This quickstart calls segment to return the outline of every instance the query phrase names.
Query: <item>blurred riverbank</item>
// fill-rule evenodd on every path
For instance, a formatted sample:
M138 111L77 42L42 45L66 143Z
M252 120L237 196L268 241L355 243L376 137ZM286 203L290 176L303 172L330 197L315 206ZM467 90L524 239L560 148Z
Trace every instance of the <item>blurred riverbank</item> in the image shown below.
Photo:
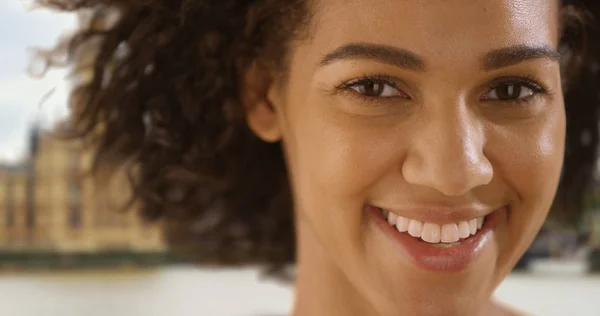
M290 286L271 280L261 280L256 269L218 270L183 265L141 270L126 267L111 271L89 270L74 272L6 272L0 276L0 315L21 316L193 316L203 315L218 316L281 315L287 312L293 301L293 293ZM578 261L535 261L530 272L512 273L496 292L497 299L533 314L546 316L570 314L579 316L600 315L600 275L585 274L585 265Z

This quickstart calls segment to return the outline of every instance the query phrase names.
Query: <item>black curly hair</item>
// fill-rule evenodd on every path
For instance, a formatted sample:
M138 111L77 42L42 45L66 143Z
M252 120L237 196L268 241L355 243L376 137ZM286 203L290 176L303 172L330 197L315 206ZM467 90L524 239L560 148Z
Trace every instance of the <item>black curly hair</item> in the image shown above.
M240 98L241 76L255 63L262 65L273 78L285 74L290 40L304 35L311 22L306 0L37 0L41 5L64 11L74 11L83 15L79 30L44 57L50 66L59 65L57 56L68 56L68 64L77 73L90 73L92 79L80 81L72 92L70 100L75 137L84 140L96 149L94 169L98 173L113 170L115 165L129 165L135 172L131 179L136 197L143 202L142 216L148 220L163 219L166 224L166 237L172 249L183 251L206 263L225 264L263 264L276 270L295 260L295 232L290 191L281 144L264 143L249 130ZM567 145L563 174L552 215L572 223L576 222L583 207L583 197L590 189L596 168L598 133L598 110L600 103L600 3L594 0L562 2L562 36L560 44L567 116Z

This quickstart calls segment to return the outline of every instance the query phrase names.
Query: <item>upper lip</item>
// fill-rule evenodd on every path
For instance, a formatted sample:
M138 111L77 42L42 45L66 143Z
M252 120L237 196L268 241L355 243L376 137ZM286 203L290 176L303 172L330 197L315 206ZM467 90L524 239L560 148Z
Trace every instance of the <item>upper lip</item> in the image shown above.
M396 215L405 217L405 218L417 220L423 222L439 224L448 224L475 219L486 216L504 206L495 207L475 205L471 206L452 207L450 206L435 206L401 207L397 208L373 205L374 206L393 213Z

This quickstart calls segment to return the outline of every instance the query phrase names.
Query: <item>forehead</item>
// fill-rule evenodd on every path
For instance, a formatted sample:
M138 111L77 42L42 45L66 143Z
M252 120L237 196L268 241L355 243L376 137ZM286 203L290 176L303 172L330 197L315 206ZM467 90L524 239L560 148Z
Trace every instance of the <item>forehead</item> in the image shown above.
M347 43L363 42L396 46L413 51L432 64L436 62L445 63L478 57L491 50L515 45L550 46L556 47L558 43L559 0L315 0L312 5L314 20L311 39L311 46L321 51L330 50Z

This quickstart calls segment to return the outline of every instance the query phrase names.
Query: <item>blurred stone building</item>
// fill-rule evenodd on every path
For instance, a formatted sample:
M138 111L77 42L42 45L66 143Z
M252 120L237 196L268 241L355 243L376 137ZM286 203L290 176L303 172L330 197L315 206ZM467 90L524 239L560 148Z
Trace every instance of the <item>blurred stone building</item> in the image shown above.
M120 207L129 199L131 191L129 188L125 171L118 172L108 185L96 188L96 181L88 174L92 161L92 153L83 149L80 143L63 141L47 133L35 129L31 131L29 142L29 156L18 166L0 166L0 251L15 249L19 250L23 249L45 251L49 250L62 253L75 252L137 251L142 252L166 251L166 248L159 224L144 223L138 216L139 202L134 203L126 212L119 212ZM81 67L73 73L72 79L74 86L90 80L93 73L92 67ZM81 15L79 23L103 23L110 20L91 20L91 16ZM84 65L94 56L89 54L75 56L79 64ZM68 128L68 124L64 122L56 125L56 130Z
M31 219L27 216L32 212L28 209L32 206L28 196L30 191L31 171L27 163L22 165L0 166L0 248L16 249L25 247L30 243L32 236L28 233Z
M48 134L33 130L30 137L30 155L20 165L0 166L0 251L50 251L62 253L77 252L98 252L115 251L148 252L164 251L165 247L159 224L143 222L137 215L138 204L134 203L125 213L118 210L130 196L130 192L125 172L117 173L106 188L97 188L94 179L86 174L91 164L91 154L82 150L82 146L75 142L66 142Z

